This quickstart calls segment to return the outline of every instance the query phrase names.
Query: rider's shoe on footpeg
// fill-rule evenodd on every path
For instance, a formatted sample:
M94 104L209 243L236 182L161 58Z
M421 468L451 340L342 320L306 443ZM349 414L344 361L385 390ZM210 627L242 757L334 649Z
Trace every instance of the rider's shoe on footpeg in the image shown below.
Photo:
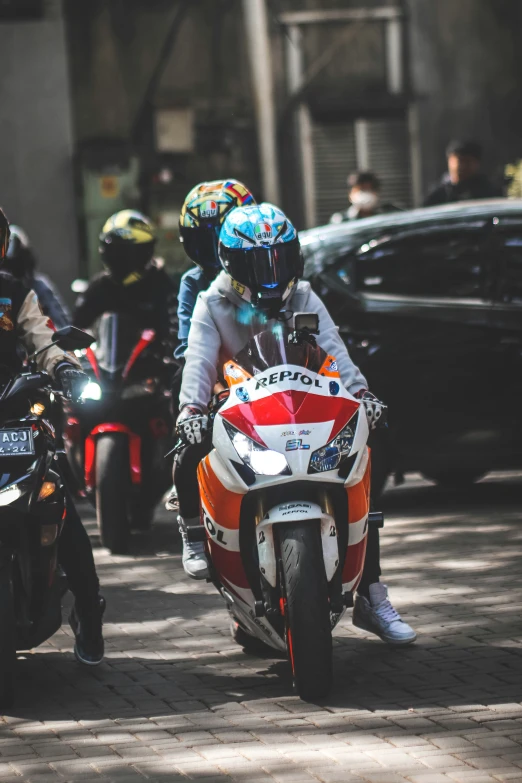
M102 631L103 620L106 604L105 600L102 596L98 596L92 605L79 606L76 601L69 617L69 624L75 636L75 642L74 651L76 659L83 664L93 666L99 665L102 661L104 656L104 643Z
M202 580L209 578L209 566L205 551L205 546L203 541L193 541L188 531L192 532L192 528L201 527L199 518L190 518L184 519L179 515L178 522L183 544L182 564L186 574L193 579Z
M400 616L390 602L386 585L379 582L369 585L369 601L365 596L357 594L355 601L353 613L353 624L357 627L375 634L388 643L394 645L405 645L414 642L416 638L416 633Z

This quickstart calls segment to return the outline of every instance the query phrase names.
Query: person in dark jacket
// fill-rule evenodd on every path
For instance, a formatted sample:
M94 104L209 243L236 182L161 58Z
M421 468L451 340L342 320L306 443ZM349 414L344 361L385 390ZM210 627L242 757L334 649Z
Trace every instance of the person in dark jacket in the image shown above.
M400 211L400 207L388 202L381 202L381 183L377 176L371 171L358 171L349 175L347 182L348 186L348 197L350 205L347 210L334 213L330 218L330 223L335 224L396 211Z
M47 372L70 398L75 398L88 379L82 371L76 357L51 344L55 326L48 316L43 314L37 295L21 281L4 269L10 235L9 223L0 209L0 364L12 374L22 372L22 361L18 347L20 342L28 355L47 347L36 359L38 369ZM106 602L99 593L99 584L89 538L83 526L70 493L66 487L67 515L59 541L58 557L67 577L69 587L75 598L75 603L69 621L75 635L75 654L78 661L88 665L96 665L101 663L105 651L102 633L102 620Z
M15 277L23 282L25 286L36 293L44 314L49 316L58 330L70 324L71 318L69 310L58 291L49 277L36 271L37 261L26 232L17 225L10 224L10 239L6 257L3 264L3 268Z
M154 263L155 231L151 221L142 213L131 210L123 210L110 217L106 222L100 235L100 254L106 269L93 278L85 292L79 296L73 315L73 324L80 328L89 328L106 312L130 315L140 329L154 329L165 350L165 355L171 356L177 340L177 290L173 281L166 271Z
M494 198L502 196L501 190L493 185L490 181L481 171L482 161L482 149L480 144L474 141L460 141L456 140L449 144L446 151L448 170L443 176L440 181L430 192L424 202L424 207L447 204L467 200Z

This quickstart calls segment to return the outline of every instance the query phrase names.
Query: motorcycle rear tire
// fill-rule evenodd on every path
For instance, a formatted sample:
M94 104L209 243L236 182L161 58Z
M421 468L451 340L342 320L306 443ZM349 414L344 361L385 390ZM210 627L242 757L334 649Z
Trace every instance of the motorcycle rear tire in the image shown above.
M303 701L313 701L327 696L331 688L333 676L332 639L328 587L323 558L319 523L309 521L302 523L278 525L283 577L285 586L287 621L287 643L296 691Z
M8 708L13 706L15 693L16 645L16 634L13 593L10 568L4 570L3 565L0 574L0 708Z
M131 487L129 460L128 440L126 435L119 433L112 433L99 436L96 445L96 507L97 519L102 545L110 549L112 554L127 554L129 550L130 534L129 506Z

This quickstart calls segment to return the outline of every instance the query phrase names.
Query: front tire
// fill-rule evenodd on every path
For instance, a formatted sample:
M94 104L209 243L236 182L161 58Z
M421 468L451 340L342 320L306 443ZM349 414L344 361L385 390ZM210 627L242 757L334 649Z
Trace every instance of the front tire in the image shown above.
M114 554L128 554L130 537L129 506L131 487L128 441L126 434L112 433L99 436L96 445L96 507L97 519L102 545L108 548Z
M13 706L15 693L16 635L13 594L11 575L11 568L6 568L5 563L0 563L0 572L0 708L8 708Z
M278 525L287 618L287 644L296 690L302 700L309 701L325 697L330 691L333 677L332 642L328 588L324 565L319 524L314 522Z

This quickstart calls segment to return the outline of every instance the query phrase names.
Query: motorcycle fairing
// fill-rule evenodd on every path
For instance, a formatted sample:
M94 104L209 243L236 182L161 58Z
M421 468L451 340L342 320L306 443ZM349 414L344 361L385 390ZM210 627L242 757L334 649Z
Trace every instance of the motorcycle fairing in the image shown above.
M96 444L96 439L99 435L110 432L118 432L127 435L129 440L129 465L131 480L133 484L137 485L141 484L142 473L141 462L141 438L128 427L120 422L113 422L100 424L91 431L85 442L85 483L86 489L91 490L95 487L96 483L95 466Z

